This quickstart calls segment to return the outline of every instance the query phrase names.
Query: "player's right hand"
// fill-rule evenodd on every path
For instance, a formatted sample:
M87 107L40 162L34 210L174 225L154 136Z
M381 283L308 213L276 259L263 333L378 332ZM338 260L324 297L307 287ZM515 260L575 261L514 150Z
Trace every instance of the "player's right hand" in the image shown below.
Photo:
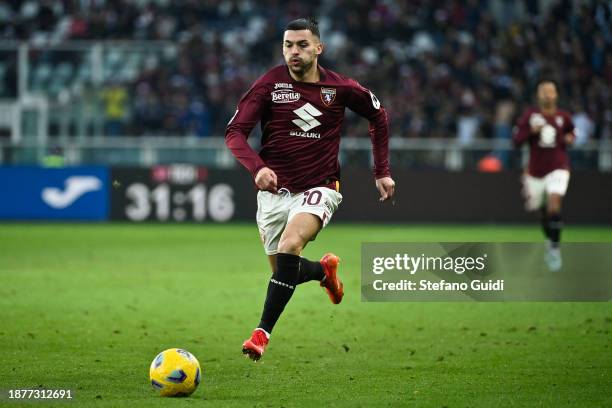
M539 134L543 127L543 125L531 125L530 128L531 133L535 135Z
M277 177L274 171L267 167L262 167L257 173L255 177L255 182L256 186L259 190L272 192L273 193L277 193Z
M542 129L546 124L546 120L542 114L538 113L535 113L530 116L529 121L530 130L532 134L539 134Z

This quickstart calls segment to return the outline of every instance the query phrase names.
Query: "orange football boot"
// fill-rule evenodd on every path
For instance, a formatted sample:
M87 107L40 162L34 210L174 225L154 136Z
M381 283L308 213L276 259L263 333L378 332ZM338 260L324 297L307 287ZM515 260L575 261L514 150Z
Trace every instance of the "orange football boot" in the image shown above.
M253 332L250 338L246 340L243 344L242 349L242 353L244 354L254 361L259 360L262 356L269 341L269 340L265 332L261 329L257 328Z
M339 304L342 300L344 294L343 289L343 283L337 278L337 271L340 260L337 256L331 253L327 253L321 258L320 262L323 268L326 277L321 281L320 286L324 288L333 304Z

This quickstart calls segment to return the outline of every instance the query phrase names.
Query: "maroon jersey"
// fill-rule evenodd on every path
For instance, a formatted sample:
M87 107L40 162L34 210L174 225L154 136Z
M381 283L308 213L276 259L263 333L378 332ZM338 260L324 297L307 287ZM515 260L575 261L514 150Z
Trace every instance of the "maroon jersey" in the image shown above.
M513 141L516 148L525 142L529 142L530 154L528 168L528 173L533 176L540 178L557 169L569 169L569 160L567 151L566 136L568 134L574 135L574 125L569 113L562 110L558 110L552 115L545 114L538 108L529 108L519 119L514 129L513 136ZM531 124L544 125L538 133L533 133L531 130Z
M388 156L388 120L387 113L373 93L355 81L319 66L321 80L316 83L299 82L292 79L285 64L273 68L256 81L240 101L235 114L228 124L225 137L227 145L237 159L254 177L261 168L269 166L278 176L278 188L285 188L292 192L300 192L316 186L328 185L339 179L340 173L338 158L341 131L346 107L370 121L369 131L374 150L374 173L376 178L390 176ZM247 144L247 138L257 121L261 121L262 135L261 148L258 154Z

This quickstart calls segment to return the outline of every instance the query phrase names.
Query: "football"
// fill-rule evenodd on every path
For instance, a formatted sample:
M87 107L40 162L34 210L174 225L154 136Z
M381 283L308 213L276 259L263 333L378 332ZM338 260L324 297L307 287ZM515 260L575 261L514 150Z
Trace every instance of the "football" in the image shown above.
M160 396L171 397L189 396L195 391L201 380L201 370L200 365L195 356L186 350L176 348L172 348L161 352L154 358L150 366L150 381L154 389L158 391Z

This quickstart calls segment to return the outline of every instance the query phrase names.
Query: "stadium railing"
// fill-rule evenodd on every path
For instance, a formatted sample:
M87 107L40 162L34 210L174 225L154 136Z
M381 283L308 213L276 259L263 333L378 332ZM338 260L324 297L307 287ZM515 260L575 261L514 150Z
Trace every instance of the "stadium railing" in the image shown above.
M0 165L29 164L42 164L50 156L61 157L60 163L64 165L94 164L124 166L148 166L156 164L184 163L197 164L214 168L231 168L239 165L225 146L223 137L196 138L192 137L95 137L70 139L59 137L41 141L34 138L15 141L0 138ZM518 169L523 167L528 157L526 149L514 150L509 140L479 139L468 145L458 143L456 139L405 138L390 138L390 145L393 168L434 169L453 171L478 169L483 157L497 157L506 169ZM573 168L612 172L612 143L607 140L589 142L571 150ZM343 166L372 166L371 144L368 138L347 138L341 140L340 161ZM255 137L252 146L257 147Z

